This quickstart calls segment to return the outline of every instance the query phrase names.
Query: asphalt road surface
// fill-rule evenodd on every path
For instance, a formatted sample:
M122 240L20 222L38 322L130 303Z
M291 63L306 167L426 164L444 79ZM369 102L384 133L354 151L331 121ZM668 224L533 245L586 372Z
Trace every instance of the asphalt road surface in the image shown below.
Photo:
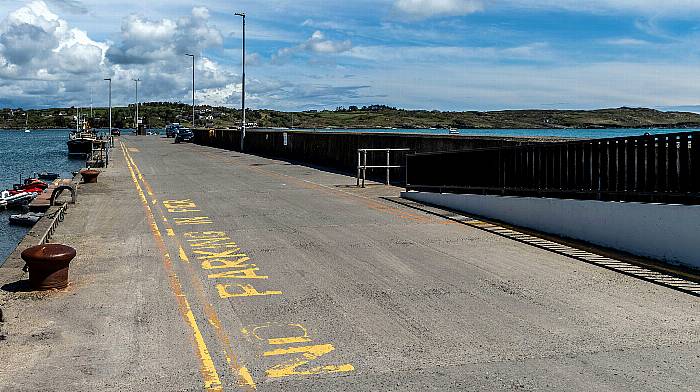
M0 343L0 384L4 390L102 390L419 391L542 390L567 391L696 391L700 383L700 299L382 200L378 196L399 193L395 187L353 188L354 178L270 159L153 137L122 137L114 151L113 166L102 174L99 183L82 188L79 201L57 233L57 240L75 246L79 254L72 267L71 288L59 293L33 294L6 288L0 303L7 313Z

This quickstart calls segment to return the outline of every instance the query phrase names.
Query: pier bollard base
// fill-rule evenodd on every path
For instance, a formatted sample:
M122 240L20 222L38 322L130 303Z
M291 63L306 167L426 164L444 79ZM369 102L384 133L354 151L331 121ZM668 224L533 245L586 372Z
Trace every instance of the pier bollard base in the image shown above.
M62 289L68 286L68 278L69 264L76 255L76 250L66 245L54 244L45 244L28 248L21 253L21 257L27 264L29 271L29 285L32 290L42 291L53 289Z
M84 183L96 183L98 177L101 172L97 170L88 169L86 170L81 170L80 173L82 177Z

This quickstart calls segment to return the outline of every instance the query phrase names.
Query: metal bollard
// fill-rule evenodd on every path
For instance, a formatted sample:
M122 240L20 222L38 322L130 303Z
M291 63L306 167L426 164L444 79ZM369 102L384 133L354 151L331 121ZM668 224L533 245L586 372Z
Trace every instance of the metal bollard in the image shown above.
M29 272L29 285L32 290L39 290L62 289L68 286L68 275L69 265L76 255L76 250L66 245L54 244L45 244L28 248L21 253L21 257L27 264Z
M86 169L80 171L84 183L95 183L97 182L97 178L101 172L97 170L90 169Z

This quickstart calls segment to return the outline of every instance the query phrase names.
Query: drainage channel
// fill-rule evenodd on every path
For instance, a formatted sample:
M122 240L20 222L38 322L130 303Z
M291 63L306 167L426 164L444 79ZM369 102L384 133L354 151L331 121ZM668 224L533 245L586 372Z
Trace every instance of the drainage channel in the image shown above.
M700 297L700 283L688 280L597 254L534 236L495 224L457 213L417 202L396 197L382 197L388 201L463 224L523 243L591 264L649 282Z

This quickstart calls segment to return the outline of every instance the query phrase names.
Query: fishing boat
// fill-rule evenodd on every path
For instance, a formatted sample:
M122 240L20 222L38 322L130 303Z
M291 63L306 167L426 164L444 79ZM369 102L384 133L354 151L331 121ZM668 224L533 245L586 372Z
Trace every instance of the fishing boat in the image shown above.
M93 143L96 139L96 133L88 127L87 121L77 119L76 130L71 132L69 136L69 140L67 141L68 153L70 155L90 155L92 152ZM82 131L80 128L82 124Z
M17 214L9 216L9 223L11 224L25 226L32 226L38 222L44 215L44 213L38 213L30 212L25 214Z

